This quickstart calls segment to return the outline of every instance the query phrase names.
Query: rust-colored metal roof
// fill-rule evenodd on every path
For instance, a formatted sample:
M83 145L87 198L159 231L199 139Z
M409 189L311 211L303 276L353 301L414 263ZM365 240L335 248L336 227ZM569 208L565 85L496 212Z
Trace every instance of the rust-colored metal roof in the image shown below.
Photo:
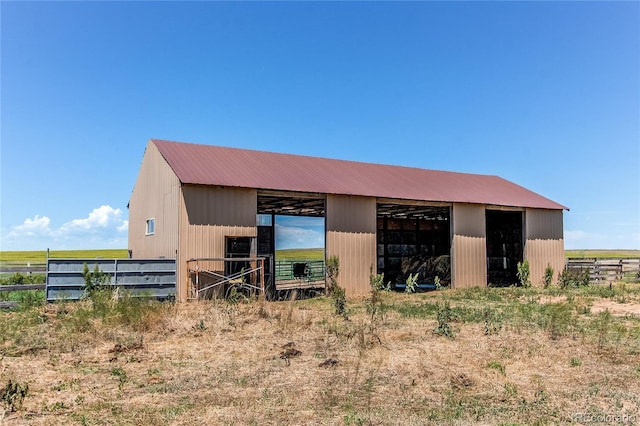
M157 140L153 139L149 142L156 146L182 183L277 190L365 196L425 201L472 203L506 206L552 209L567 209L561 205L529 190L497 176L471 174L341 160L252 150Z

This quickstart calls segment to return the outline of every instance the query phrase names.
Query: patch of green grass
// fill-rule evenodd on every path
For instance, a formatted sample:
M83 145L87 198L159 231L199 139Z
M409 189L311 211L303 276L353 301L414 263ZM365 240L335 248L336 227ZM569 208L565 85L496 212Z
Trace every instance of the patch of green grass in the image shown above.
M609 346L616 346L622 341L627 334L628 330L624 323L620 319L615 317L607 310L606 310L599 313L589 324L591 330L595 337L598 349L602 350Z
M494 369L501 373L502 375L506 375L506 371L504 365L498 361L493 360L493 361L488 362L487 365L488 368Z
M562 336L567 335L575 323L575 315L574 317L572 306L567 303L552 303L554 304L543 305L544 327L549 331L551 339L557 339Z
M279 260L324 260L324 248L306 248L304 249L292 249L276 250L275 256Z
M404 304L392 305L388 307L393 310L394 310L404 317L411 318L420 318L424 319L434 317L438 309L438 304L432 303L427 302L422 304L416 305Z
M504 388L504 392L506 397L509 398L513 398L517 396L518 392L518 388L516 384L512 383L505 383Z
M32 307L36 307L44 305L45 300L45 290L27 290L21 291L4 292L0 293L0 301L17 302L20 309L28 309Z

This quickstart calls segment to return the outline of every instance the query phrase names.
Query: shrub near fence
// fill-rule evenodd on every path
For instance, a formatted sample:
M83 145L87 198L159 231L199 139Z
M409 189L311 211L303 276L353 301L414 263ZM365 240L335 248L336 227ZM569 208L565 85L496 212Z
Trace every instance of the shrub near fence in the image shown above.
M20 272L16 272L11 274L5 273L0 276L0 309L12 308L16 307L41 303L44 299L45 279L45 274L24 274Z
M601 282L630 281L636 282L640 281L640 258L620 258L616 259L598 258L568 258L566 264L567 271L576 272L580 272L588 269L590 281L596 283Z

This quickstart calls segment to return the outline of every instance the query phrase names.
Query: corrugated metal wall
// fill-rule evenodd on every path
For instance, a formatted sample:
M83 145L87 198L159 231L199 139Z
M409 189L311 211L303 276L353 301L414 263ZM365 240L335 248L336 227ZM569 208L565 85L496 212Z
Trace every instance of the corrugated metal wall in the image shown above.
M376 198L367 197L328 195L326 205L326 257L334 255L339 257L340 269L338 281L340 286L344 288L349 295L360 294L365 294L370 290L369 277L371 267L376 268Z
M178 271L178 299L185 300L187 292L186 260L198 257L224 257L225 236L256 236L257 190L249 189L181 184L154 144L149 143L145 152L136 185L132 193L129 206L129 246L134 258L174 258L179 248ZM326 254L339 256L341 264L339 281L349 294L363 294L369 291L370 266L376 266L376 199L369 197L328 195L326 209ZM452 210L452 234L451 257L453 287L486 286L486 224L485 207L481 205L454 203ZM525 257L530 263L532 284L541 284L546 265L551 265L555 270L554 282L564 265L563 210L526 209L525 222ZM146 235L146 219L155 218L155 235Z
M180 183L173 171L164 159L154 144L148 143L136 183L129 202L129 216L128 245L134 258L149 258L158 257L175 258L178 247L178 218L180 194ZM155 234L146 236L146 221L151 218L155 218Z
M256 236L257 190L253 189L191 185L184 185L182 190L183 200L180 211L180 245L178 267L178 297L181 301L186 299L188 278L187 274L186 261L193 258L210 258L217 257L221 258L225 256L225 236Z
M531 281L533 285L542 285L545 270L548 264L554 269L554 283L557 282L558 275L564 268L565 264L563 230L563 210L526 209L525 226L525 257L530 263Z
M452 287L457 288L483 286L487 285L486 248L486 226L485 207L481 205L454 203L452 214L452 235L451 257L452 271Z

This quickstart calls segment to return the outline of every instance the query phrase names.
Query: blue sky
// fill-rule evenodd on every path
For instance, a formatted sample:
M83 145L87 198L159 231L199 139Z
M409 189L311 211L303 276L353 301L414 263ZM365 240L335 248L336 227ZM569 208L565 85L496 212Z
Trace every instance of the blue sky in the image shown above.
M570 248L640 248L640 2L281 2L265 3L201 2L0 2L1 48L0 250L127 247L127 205L147 141L154 138L502 176L571 208L565 215L565 247Z
M280 216L275 216L275 249L300 248L325 248L324 218L312 217Z

